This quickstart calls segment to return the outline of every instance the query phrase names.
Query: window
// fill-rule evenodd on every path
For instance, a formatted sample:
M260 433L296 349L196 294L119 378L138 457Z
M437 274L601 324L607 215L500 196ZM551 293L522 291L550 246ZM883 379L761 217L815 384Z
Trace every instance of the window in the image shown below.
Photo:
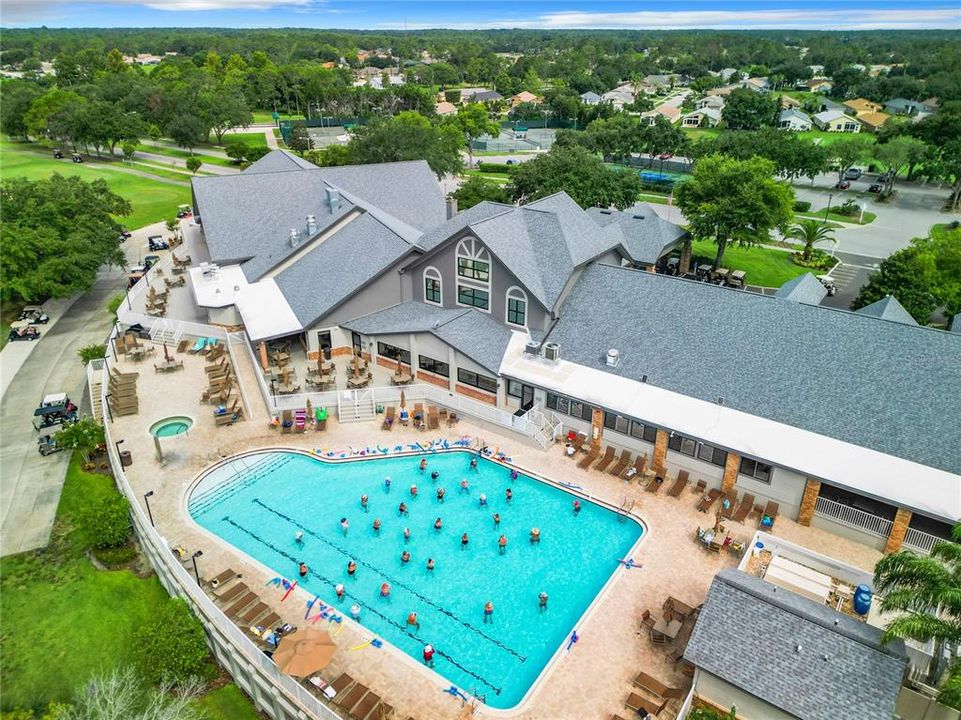
M418 367L422 370L448 378L449 378L449 364L419 354L418 361Z
M772 467L768 464L745 457L741 459L739 473L753 478L764 483L770 484L771 478Z
M377 350L379 355L409 365L411 362L411 356L409 351L401 348L384 343L378 341Z
M631 436L638 438L650 443L655 443L657 430L656 427L644 425L644 424L637 421L631 421Z
M605 412L604 423L605 427L612 430L625 434L629 434L630 426L630 421L628 418L609 412Z
M485 310L489 310L489 294L487 291L471 287L458 285L458 303L460 304Z
M440 305L442 304L442 282L440 272L435 268L429 267L424 270L424 301L430 303Z
M726 464L727 452L706 443L699 442L693 439L675 433L668 439L668 448L676 452L722 467Z
M517 398L521 398L523 393L523 384L515 380L507 380L506 391L508 395Z
M555 395L547 393L547 407L558 412L590 422L592 419L592 407L579 401L573 400L563 396Z
M605 427L611 430L632 436L654 444L656 437L656 427L652 426L648 426L638 421L610 412L605 412L605 417L604 421Z
M488 392L496 394L497 390L497 379L485 376L466 370L458 368L458 382L467 385L475 387Z
M517 287L513 287L508 290L506 295L507 299L506 323L526 327L526 317L527 297L523 290Z
M483 282L488 282L490 275L490 263L483 261L470 258L458 257L458 275L465 278L477 280Z

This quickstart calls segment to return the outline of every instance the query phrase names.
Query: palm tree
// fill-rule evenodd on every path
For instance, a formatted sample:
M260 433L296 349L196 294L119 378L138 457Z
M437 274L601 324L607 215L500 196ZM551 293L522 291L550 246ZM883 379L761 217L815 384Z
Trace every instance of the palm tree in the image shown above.
M924 643L933 640L935 653L930 679L935 685L941 681L944 669L943 657L945 648L949 653L946 675L938 698L940 702L953 708L961 709L961 660L958 656L958 649L961 644L961 523L954 526L952 533L953 541L937 542L927 557L904 550L882 558L875 567L875 591L882 596L881 611L901 613L887 625L883 638L884 643L898 637L912 639Z
M802 258L806 262L810 260L811 254L815 244L829 241L834 243L838 241L833 237L834 229L815 219L805 219L792 226L785 235L790 238L796 239L804 243Z

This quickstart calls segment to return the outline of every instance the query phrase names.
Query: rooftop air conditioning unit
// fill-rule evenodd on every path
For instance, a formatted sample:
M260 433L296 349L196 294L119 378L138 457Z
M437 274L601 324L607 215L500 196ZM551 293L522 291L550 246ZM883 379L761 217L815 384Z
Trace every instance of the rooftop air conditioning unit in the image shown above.
M612 367L617 367L620 359L619 350L612 348L607 351L606 362L607 366Z
M526 343L524 351L527 355L535 356L539 355L541 346L539 342L530 341Z
M549 342L544 345L544 355L545 359L556 362L560 359L560 348L558 344L553 342Z
M309 236L313 236L317 231L317 221L315 215L311 214L306 216L307 231Z
M289 244L292 248L297 246L299 242L299 233L297 229L291 228L289 231L288 240Z

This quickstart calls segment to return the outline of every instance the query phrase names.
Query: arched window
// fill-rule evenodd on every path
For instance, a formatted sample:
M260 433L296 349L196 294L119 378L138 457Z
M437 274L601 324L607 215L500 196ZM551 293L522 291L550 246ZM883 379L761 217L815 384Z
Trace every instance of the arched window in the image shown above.
M476 240L472 238L466 238L457 245L456 252L455 267L457 282L456 304L460 306L476 308L490 313L491 266L491 258L489 252Z
M443 305L442 286L442 277L439 271L435 268L431 266L424 269L424 301L428 303L439 305Z
M506 293L506 323L522 327L526 327L527 312L528 299L526 293L520 288L516 286L512 286Z

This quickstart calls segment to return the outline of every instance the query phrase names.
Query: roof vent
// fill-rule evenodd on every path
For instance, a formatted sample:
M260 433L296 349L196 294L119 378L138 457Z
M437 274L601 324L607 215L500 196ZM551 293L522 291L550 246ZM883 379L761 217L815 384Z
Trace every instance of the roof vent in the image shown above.
M718 396L715 402L719 405L724 405L725 401L724 397L722 396Z
M613 213L613 211L609 210L602 210L601 209L600 214L608 215L612 215Z
M647 383L648 377L648 375L647 374L643 374L641 380L642 383Z
M317 231L317 220L315 215L311 214L306 216L307 230L309 236L313 236Z
M331 213L332 213L339 209L341 205L341 198L340 191L334 188L327 188L327 195L328 203Z
M539 342L531 341L526 343L524 351L527 355L535 356L539 355L540 349L541 346Z
M288 236L288 240L289 244L292 248L297 246L299 243L299 231L295 228L290 228Z
M607 366L612 367L617 367L619 363L620 359L620 355L617 349L612 348L607 351L606 362Z
M544 357L548 360L556 362L560 359L560 348L558 344L554 342L549 342L544 345Z
M634 218L632 219L644 220L645 218L645 216L644 215L636 214L632 216Z

